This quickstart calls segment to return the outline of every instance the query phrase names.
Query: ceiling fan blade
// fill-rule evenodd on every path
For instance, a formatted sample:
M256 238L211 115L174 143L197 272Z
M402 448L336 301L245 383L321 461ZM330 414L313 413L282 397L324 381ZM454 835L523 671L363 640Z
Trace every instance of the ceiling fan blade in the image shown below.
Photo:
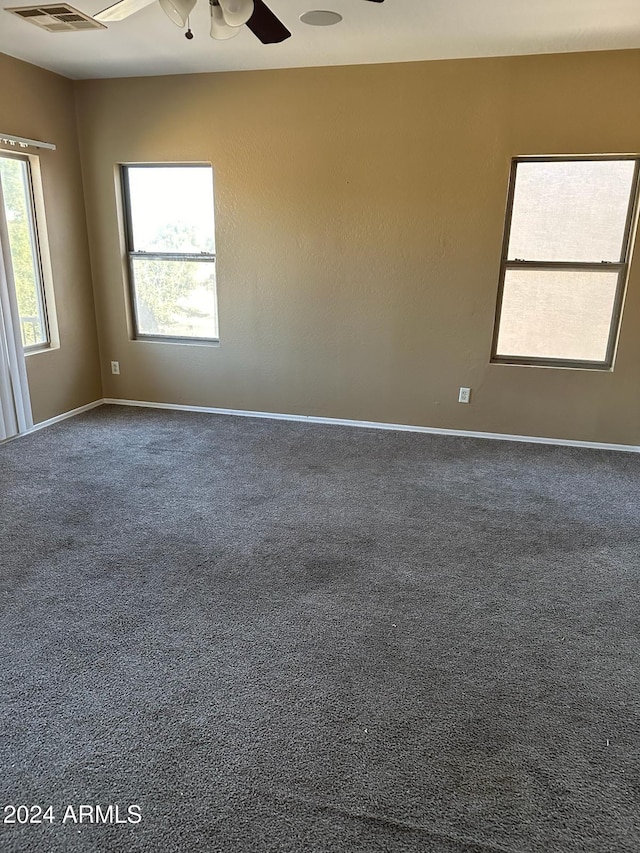
M122 20L150 5L156 0L118 0L120 1L102 10L92 17L96 20L102 22L117 21Z
M279 43L289 38L291 33L262 0L254 0L254 10L253 14L246 25L259 40L264 44Z

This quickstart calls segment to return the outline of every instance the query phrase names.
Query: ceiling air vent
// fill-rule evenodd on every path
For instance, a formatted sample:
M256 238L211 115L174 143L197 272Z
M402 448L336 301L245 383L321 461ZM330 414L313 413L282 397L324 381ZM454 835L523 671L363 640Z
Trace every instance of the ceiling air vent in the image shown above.
M65 4L56 4L54 5L13 7L5 10L50 32L64 32L107 28L99 22L72 7Z

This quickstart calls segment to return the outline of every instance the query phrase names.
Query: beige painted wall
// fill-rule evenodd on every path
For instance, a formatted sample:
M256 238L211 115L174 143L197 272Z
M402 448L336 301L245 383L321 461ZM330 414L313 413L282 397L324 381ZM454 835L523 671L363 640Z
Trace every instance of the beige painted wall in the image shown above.
M60 342L60 347L27 356L27 367L34 421L38 422L91 402L102 397L94 306L78 146L73 85L71 81L45 70L0 54L0 132L56 143L57 151L40 150L39 154Z
M640 152L640 51L617 52L79 82L76 87L81 147L106 396L112 397L578 439L640 444L640 258L633 265L615 371L605 372L489 365L510 157L521 154ZM123 161L211 161L215 170L221 346L209 347L132 341L128 335L122 245L116 213L115 164ZM472 405L456 403L460 385L473 387ZM109 358L121 361L120 377L105 372Z

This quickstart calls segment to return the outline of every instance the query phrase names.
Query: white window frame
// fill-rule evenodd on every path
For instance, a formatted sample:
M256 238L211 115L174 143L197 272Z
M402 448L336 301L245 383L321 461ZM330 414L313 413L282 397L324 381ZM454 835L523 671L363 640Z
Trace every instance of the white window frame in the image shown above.
M23 353L27 356L59 347L53 295L51 264L48 248L48 242L39 159L36 155L22 154L0 148L0 157L10 159L19 160L25 164L27 181L29 226L36 287L36 297L42 317L44 340L33 344L23 345Z
M512 158L507 203L496 312L491 352L491 363L548 367L558 367L599 370L611 370L614 364L616 347L618 340L636 222L638 215L638 205L640 170L640 155L601 155L563 156L523 156ZM508 259L508 252L513 211L517 169L519 163L548 162L620 161L622 160L634 161L635 165L619 262L586 262L532 261L517 259ZM617 271L618 277L605 358L601 361L502 355L497 352L506 271L513 269L528 269L574 271Z

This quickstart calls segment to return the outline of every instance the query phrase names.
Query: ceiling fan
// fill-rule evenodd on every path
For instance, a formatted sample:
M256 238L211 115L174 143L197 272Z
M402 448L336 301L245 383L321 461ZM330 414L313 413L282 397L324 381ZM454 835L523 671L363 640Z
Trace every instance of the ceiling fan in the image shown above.
M291 36L290 32L271 10L263 0L209 0L211 21L210 36L215 39L224 40L235 37L245 24L263 44L282 42ZM94 16L95 20L103 23L122 20L157 1L155 0L120 0ZM178 27L184 28L187 24L189 16L195 5L196 0L159 0L160 6L167 15ZM368 0L368 2L381 3L385 0ZM186 34L187 38L193 37L189 29Z

